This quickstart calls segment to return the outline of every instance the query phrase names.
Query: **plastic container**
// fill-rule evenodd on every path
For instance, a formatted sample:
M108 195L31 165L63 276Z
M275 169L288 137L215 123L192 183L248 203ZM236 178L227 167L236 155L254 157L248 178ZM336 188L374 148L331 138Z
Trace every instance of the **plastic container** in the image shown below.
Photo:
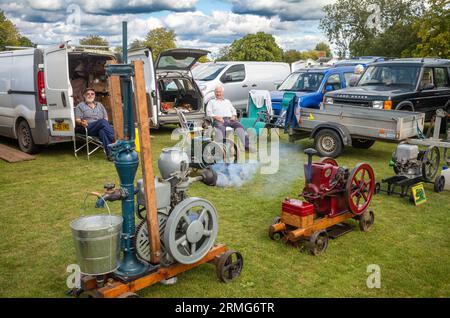
M445 183L444 190L450 191L450 168L446 167L443 167L443 169L441 173L441 175L445 177Z

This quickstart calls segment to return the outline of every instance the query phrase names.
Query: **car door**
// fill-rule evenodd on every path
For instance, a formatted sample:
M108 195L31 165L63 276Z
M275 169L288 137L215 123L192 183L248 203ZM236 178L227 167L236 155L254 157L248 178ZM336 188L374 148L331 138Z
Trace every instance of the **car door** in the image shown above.
M436 100L435 102L436 96L436 89L434 83L434 75L433 68L429 67L424 67L420 79L418 89L419 90L417 98L415 101L415 110L427 113L427 118L433 114L436 108L435 106Z
M130 61L134 61L138 60L143 61L144 65L144 76L147 94L147 101L151 101L151 105L152 106L148 105L149 109L149 113L150 123L152 127L158 126L158 106L160 103L160 97L156 88L156 77L155 70L153 62L151 50L148 48L143 48L141 49L129 51L128 58Z
M446 67L434 67L434 84L436 88L435 96L436 100L436 107L440 108L444 108L450 100L450 84L449 75Z
M245 64L234 64L229 67L223 74L220 79L223 84L224 88L224 97L230 100L235 108L242 111L246 109L247 101L248 97L248 93L251 88L247 82L246 77L247 77Z
M62 45L51 47L44 51L44 68L45 90L46 97L48 108L48 121L51 136L73 136L75 123L74 120L74 114L72 93L72 89L69 78L68 55L67 46L63 44Z

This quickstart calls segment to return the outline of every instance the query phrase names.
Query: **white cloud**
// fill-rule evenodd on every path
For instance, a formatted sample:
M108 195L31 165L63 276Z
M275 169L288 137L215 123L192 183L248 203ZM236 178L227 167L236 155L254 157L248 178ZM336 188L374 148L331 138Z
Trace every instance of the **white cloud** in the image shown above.
M128 21L128 34L130 42L135 39L143 40L149 30L159 27L164 27L174 30L177 36L177 43L179 47L203 48L216 53L224 46L247 34L261 31L274 35L277 42L284 49L312 49L316 43L326 39L318 30L318 21L292 21L284 20L278 15L267 16L254 14L239 14L222 10L215 10L207 14L201 11L172 12L158 17L134 13L114 13L106 15L89 12L97 10L101 7L105 10L109 10L117 4L117 0L87 0L81 1L82 5L81 23L79 27L66 23L68 14L65 7L60 5L68 2L68 0L45 0L40 3L35 3L33 8L27 6L25 1L5 3L1 0L2 9L18 28L21 33L40 45L56 44L68 40L75 44L83 37L90 35L99 35L105 37L112 46L121 45L121 29L123 20ZM172 5L174 9L187 8L196 4L197 0L182 1L162 0L159 5ZM150 5L157 1L143 0L133 0L128 3L135 8L145 5ZM263 1L267 6L272 1ZM44 6L46 9L37 9Z
M321 18L323 14L322 11L322 7L327 4L335 2L335 0L261 0L257 1L251 0L228 0L232 5L233 12L241 14L254 14L266 16L278 16L283 20L295 21L298 20L316 20Z

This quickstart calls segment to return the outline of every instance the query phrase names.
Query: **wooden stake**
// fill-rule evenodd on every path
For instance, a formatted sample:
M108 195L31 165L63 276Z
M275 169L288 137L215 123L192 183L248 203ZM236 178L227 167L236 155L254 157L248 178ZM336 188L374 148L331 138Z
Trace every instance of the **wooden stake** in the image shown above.
M151 148L151 141L147 102L145 81L144 76L143 61L132 61L135 69L134 84L134 91L136 110L136 119L138 127L140 146L140 154L143 176L143 183L145 191L146 208L147 216L147 224L149 231L150 249L151 253L150 258L151 263L156 264L160 262L160 239L159 226L157 218L157 211L155 187L154 183L153 162Z
M112 76L108 76L108 84L110 101L112 116L114 132L116 140L120 139L124 140L123 121L123 117L122 100L120 82L119 76L116 75ZM109 61L108 64L116 64L116 61Z

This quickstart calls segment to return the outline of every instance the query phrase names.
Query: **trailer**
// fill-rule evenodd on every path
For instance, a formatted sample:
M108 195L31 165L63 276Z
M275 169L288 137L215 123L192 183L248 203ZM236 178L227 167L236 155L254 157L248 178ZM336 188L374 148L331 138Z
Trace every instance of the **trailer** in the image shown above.
M318 152L320 156L337 158L343 151L345 146L352 146L356 148L368 149L378 140L398 142L417 136L424 129L425 113L395 110L384 110L365 107L336 104L321 104L319 109L297 107L288 109L286 119L286 128L291 142L299 139L314 138L314 147Z

